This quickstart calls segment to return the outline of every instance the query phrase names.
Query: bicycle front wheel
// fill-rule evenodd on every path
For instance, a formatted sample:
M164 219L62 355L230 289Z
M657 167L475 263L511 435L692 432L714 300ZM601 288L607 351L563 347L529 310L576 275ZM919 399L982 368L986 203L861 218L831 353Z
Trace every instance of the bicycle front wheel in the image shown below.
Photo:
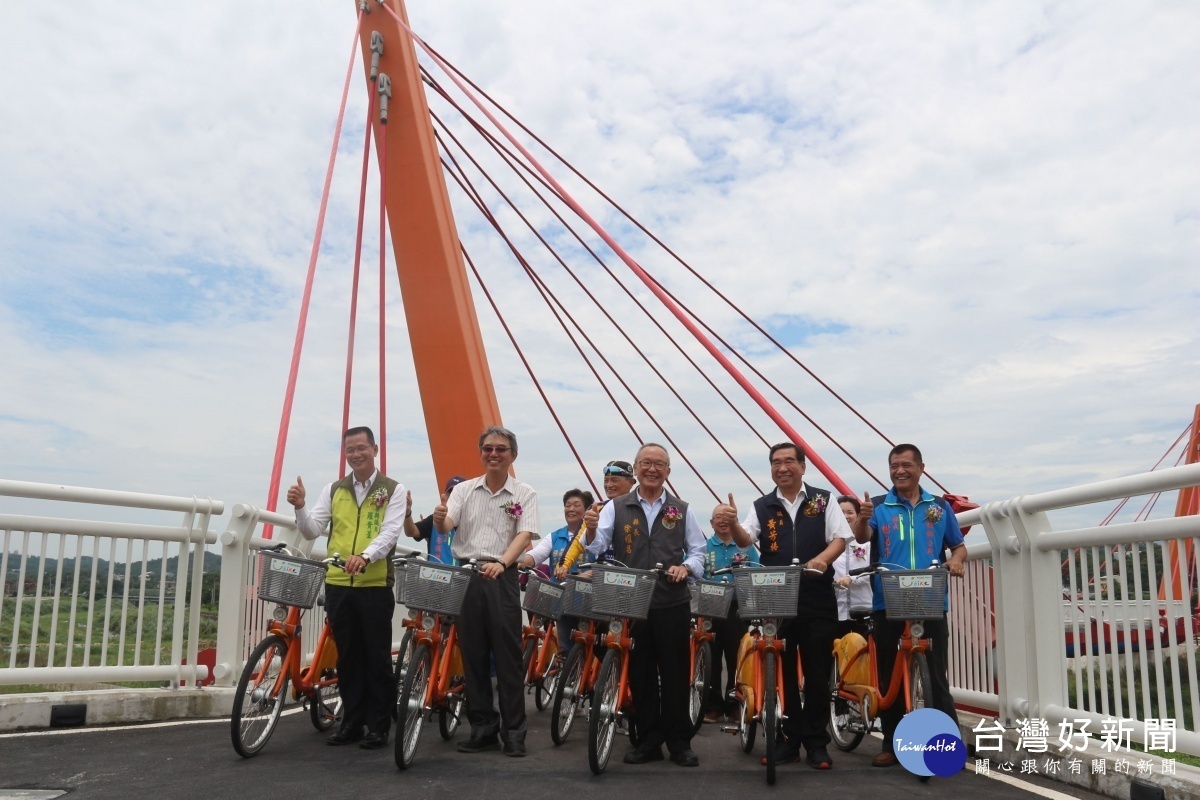
M693 730L693 734L698 733L702 726L704 713L704 703L706 698L711 669L709 643L701 642L697 646L691 678L689 697L689 715Z
M396 695L396 705L392 712L393 719L397 719L399 714L399 698L403 690L408 667L414 651L414 638L412 629L406 629L397 653L394 676Z
M407 669L404 687L401 692L398 708L397 729L395 743L395 763L400 770L407 769L414 760L425 716L424 705L426 692L430 679L433 660L428 644L419 644L414 652Z
M767 785L774 785L776 778L776 749L780 719L776 682L776 653L768 651L764 656L763 721L766 766L767 770Z
M234 748L239 755L247 758L256 755L266 744L273 732L288 696L289 675L286 668L288 647L284 638L277 635L269 635L257 645L243 671L235 692L231 721L231 737Z
M925 653L920 651L911 651L909 663L909 678L908 711L928 707L931 700L931 690L932 684L931 673Z
M858 702L841 696L839 690L841 679L840 663L835 655L830 678L830 721L828 730L833 742L840 750L848 752L854 750L862 741L867 727Z
M589 727L588 755L590 768L594 774L600 774L605 770L611 754L616 728L620 688L620 678L624 654L617 650L609 650L605 655L593 695Z
M573 724L580 702L579 697L585 659L583 645L576 643L571 648L564 664L559 672L559 676L555 688L551 717L551 736L555 745L560 745L565 742Z

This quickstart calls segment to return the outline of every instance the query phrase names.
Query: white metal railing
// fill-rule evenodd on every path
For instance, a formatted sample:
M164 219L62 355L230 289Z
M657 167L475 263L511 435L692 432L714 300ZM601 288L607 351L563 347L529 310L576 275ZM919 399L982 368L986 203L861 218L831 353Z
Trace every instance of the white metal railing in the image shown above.
M964 587L953 591L951 620L956 628L950 651L952 688L959 703L992 710L1007 728L1023 720L1046 720L1054 732L1060 723L1091 722L1090 732L1099 734L1103 725L1123 732L1125 741L1147 742L1147 721L1175 723L1174 741L1180 751L1200 756L1200 706L1194 614L1197 605L1188 576L1189 560L1194 566L1200 518L1195 516L1053 531L1047 512L1155 492L1164 492L1200 485L1200 463L992 503L959 517L961 524L982 524L988 539L988 566L962 583L976 595L990 598L994 614L994 689L988 692L978 609ZM1162 579L1173 563L1182 565L1182 577Z
M949 641L948 661L950 684L957 703L978 711L992 713L997 712L999 700L997 668L995 656L996 631L995 626L996 612L991 549L987 542L968 545L968 556L963 578L950 580Z
M208 529L211 518L223 513L223 503L209 499L156 495L16 481L0 480L0 496L184 514L179 525L154 525L0 513L0 685L106 682L171 682L178 687L207 677L208 669L197 663L202 618L203 558L206 544L216 541Z
M234 686L252 649L266 635L274 605L257 599L256 559L261 549L283 542L298 548L313 559L325 558L327 539L305 540L297 531L293 514L269 512L248 504L235 504L228 527L220 536L222 563L220 593L222 613L217 638L215 667L213 671L216 686ZM324 619L321 607L306 611L302 625L303 661L306 665L311 659ZM397 613L393 620L393 644L400 638L402 614ZM267 524L274 526L273 538L267 539L259 535L259 526Z

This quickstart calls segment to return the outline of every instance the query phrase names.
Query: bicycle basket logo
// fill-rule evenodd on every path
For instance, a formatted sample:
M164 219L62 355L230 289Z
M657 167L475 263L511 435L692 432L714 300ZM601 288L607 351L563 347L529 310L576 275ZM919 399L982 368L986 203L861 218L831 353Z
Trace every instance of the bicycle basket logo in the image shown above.
M301 573L301 565L280 560L272 560L270 567L271 571L278 572L293 576L299 576Z
M589 583L585 583L581 582L575 585L575 592L578 594L591 594L593 586Z
M902 718L896 729L894 736L895 755L903 767L913 774L926 777L933 776L948 777L958 773L964 768L967 757L966 746L960 737L958 727L946 713L929 707L911 711Z
M752 575L753 583L754 586L784 586L786 583L786 574L781 572L773 572L771 573L756 573Z
M614 585L622 587L635 587L636 576L631 574L607 572L605 574L605 583L609 585Z
M933 588L933 579L932 575L903 575L898 577L898 585L904 589L912 589Z
M563 593L563 589L549 584L543 583L539 585L539 590L541 593L549 595L555 598L561 598Z
M427 580L447 584L451 583L451 572L445 570L441 570L429 567L420 567L420 579Z
M724 596L726 592L726 586L714 586L701 584L700 589L700 593L704 595L714 595L720 597Z

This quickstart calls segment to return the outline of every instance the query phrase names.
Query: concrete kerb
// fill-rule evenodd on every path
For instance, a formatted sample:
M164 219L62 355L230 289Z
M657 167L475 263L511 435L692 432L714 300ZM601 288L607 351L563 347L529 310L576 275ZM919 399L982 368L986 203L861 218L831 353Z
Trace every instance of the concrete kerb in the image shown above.
M104 725L229 716L232 706L233 690L218 688L188 689L113 689L0 695L0 732L51 728L52 707L62 705L86 704L86 726Z
M1162 775L1164 759L1153 754L1138 751L1111 753L1100 749L1099 741L1091 740L1086 750L1057 753L1055 736L1051 736L1050 751L1042 755L1017 749L1018 733L1014 730L1005 730L1001 752L990 751L979 752L976 747L976 728L983 719L987 728L993 728L992 718L959 710L959 724L962 737L968 748L968 767L974 765L976 759L986 759L990 764L989 770L1019 778L1022 761L1035 759L1037 775L1120 800L1129 799L1134 781L1161 789L1166 800L1200 800L1200 768L1175 761L1175 775ZM1082 759L1084 763L1079 774L1071 774L1063 762L1072 757ZM1138 774L1135 768L1139 760L1151 761L1150 774ZM1101 759L1105 762L1104 773L1092 773L1091 768L1092 760ZM1129 764L1130 774L1115 770L1122 758ZM1060 761L1059 769L1052 773L1045 768L1048 761ZM1011 774L1004 772L1000 766L1007 763L1013 765Z

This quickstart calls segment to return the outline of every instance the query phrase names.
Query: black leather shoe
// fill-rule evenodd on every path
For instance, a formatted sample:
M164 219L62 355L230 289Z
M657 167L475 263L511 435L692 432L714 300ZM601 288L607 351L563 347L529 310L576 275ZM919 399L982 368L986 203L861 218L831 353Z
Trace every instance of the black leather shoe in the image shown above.
M364 749L379 749L387 746L389 737L387 732L380 733L374 732L369 732L359 741L359 746Z
M476 753L500 749L500 743L497 735L490 736L472 737L464 742L460 742L457 747L458 752L467 753Z
M624 762L628 764L643 764L658 761L662 761L664 758L661 746L647 746L643 745L627 753L624 757Z
M331 746L341 746L355 743L363 739L363 730L360 728L349 728L343 727L327 738L326 743Z
M815 769L822 770L827 770L832 769L832 761L825 747L821 747L808 749L806 759L808 764Z
M690 749L685 749L672 753L670 757L671 761L680 766L689 767L695 767L699 765L699 760L697 755Z
M503 752L505 756L514 757L523 757L527 755L525 743L522 741L506 741L503 745Z

